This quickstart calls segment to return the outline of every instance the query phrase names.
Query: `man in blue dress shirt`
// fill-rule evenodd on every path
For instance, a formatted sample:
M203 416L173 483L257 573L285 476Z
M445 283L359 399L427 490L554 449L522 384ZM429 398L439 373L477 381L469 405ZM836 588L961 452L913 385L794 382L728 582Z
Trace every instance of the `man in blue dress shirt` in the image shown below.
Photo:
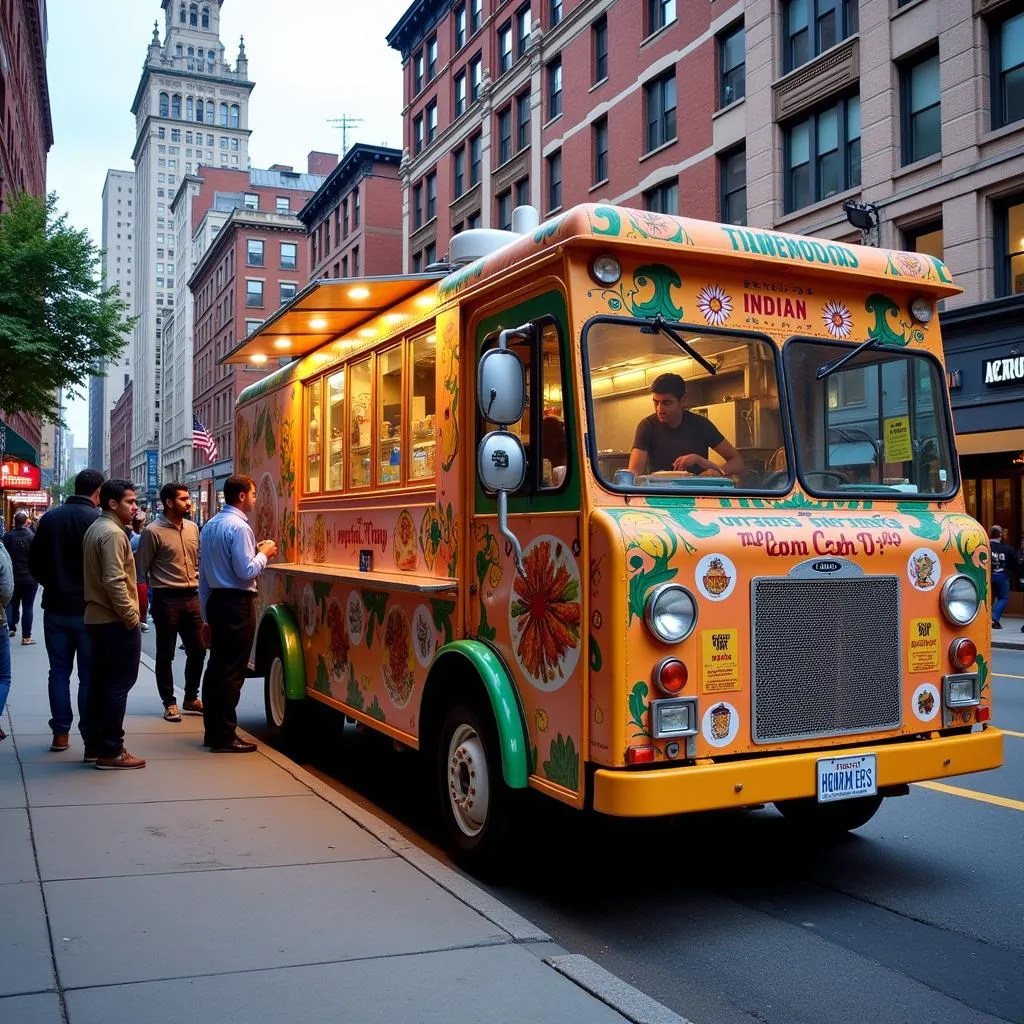
M224 487L225 506L206 524L201 533L200 578L199 595L204 624L204 634L210 648L210 656L203 681L202 694L205 744L218 753L245 753L255 751L256 745L242 741L236 734L237 719L236 711L256 630L255 602L258 577L277 553L277 545L273 539L256 540L247 518L256 505L256 484L249 476L235 475L228 478Z

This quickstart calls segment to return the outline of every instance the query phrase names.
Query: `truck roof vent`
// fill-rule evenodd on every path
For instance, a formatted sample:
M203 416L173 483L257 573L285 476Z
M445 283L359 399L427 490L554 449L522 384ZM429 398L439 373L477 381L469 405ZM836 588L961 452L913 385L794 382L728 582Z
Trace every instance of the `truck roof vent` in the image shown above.
M530 206L515 207L512 213L513 231L475 228L455 234L450 241L449 262L456 266L463 266L473 262L503 247L536 227L539 222L539 213Z

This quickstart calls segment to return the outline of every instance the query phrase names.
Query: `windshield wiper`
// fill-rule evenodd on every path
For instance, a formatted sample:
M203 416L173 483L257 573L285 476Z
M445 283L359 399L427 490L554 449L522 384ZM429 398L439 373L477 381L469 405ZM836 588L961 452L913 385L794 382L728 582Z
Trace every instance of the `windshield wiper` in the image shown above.
M672 340L701 365L710 374L714 376L717 372L717 368L697 352L685 339L669 326L662 315L658 313L655 317L647 319L645 327L641 327L641 332L650 333L651 328L661 332Z
M836 371L863 351L874 348L880 348L884 345L876 338L872 337L833 361L827 362L818 367L816 374L816 380L821 380Z

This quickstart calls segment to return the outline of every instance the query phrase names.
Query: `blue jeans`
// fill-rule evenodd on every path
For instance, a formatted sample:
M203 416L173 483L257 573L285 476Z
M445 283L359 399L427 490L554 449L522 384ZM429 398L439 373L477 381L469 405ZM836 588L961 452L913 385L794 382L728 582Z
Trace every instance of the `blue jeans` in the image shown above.
M0 631L0 716L4 713L12 679L9 630L3 627Z
M16 629L20 620L22 627L22 638L30 638L32 634L35 601L38 584L34 583L16 583L11 600L7 607L8 631Z
M48 691L51 714L49 725L54 734L70 734L73 717L70 689L72 668L77 654L78 688L77 701L80 731L84 738L87 715L88 695L92 672L91 643L82 617L44 610L43 621L45 644L49 661Z
M1010 591L1010 579L1006 573L994 573L991 578L994 597L994 602L992 608L992 618L994 623L999 623L1002 615L1008 603Z

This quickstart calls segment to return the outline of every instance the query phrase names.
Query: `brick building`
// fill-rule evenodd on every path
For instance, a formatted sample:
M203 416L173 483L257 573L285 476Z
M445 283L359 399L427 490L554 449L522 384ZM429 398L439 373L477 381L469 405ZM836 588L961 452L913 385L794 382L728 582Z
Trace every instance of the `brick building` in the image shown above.
M402 225L401 184L398 174L401 151L356 143L298 214L309 235L309 257L312 279L391 275L402 272Z
M130 379L109 415L110 447L110 465L109 474L112 479L131 479L131 443L133 392L133 384ZM141 489L145 487L147 481L137 480L133 482Z
M46 33L47 13L45 0L8 0L0 5L0 211L7 208L8 193L22 191L41 196L45 194L47 153L54 143L46 68ZM0 410L0 421L4 426L6 454L39 465L41 425L38 419L19 412L7 414Z
M244 207L233 209L198 263L188 283L193 299L194 375L193 412L218 442L218 460L210 465L201 449L193 450L192 470L185 476L191 488L199 490L201 518L205 519L216 510L224 481L233 471L233 410L239 392L274 367L220 365L217 361L277 308L295 295L309 279L308 247L304 227L295 214ZM287 346L280 345L282 357L287 356Z

